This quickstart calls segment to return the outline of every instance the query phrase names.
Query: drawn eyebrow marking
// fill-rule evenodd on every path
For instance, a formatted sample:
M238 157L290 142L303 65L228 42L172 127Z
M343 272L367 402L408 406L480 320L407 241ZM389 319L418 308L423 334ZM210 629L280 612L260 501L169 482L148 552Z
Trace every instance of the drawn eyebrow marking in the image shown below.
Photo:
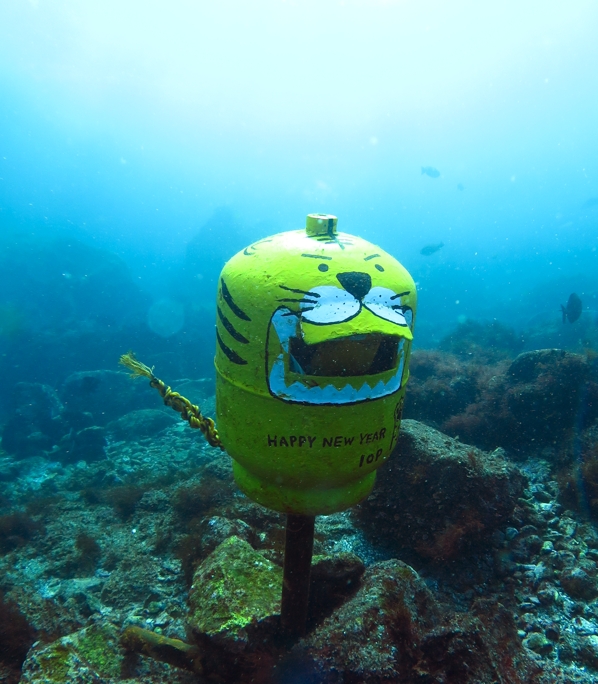
M364 261L368 261L374 258L379 257L380 257L380 254L376 254L370 255L364 258Z
M391 297L390 296L390 300L393 300L399 297L405 296L410 294L410 291L404 291L406 292L399 293Z
M308 295L311 297L319 298L320 294L314 292L304 291L306 290L292 288L282 285L278 286L282 289L292 292L300 294Z
M332 260L332 257L327 256L317 255L307 254L305 253L300 255L303 257L326 260Z

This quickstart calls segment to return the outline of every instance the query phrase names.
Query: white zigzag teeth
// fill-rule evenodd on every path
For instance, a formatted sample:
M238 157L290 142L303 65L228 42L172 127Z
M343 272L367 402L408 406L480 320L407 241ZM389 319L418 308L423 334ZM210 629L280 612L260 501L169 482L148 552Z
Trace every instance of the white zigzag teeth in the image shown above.
M282 350L275 360L268 378L270 391L276 396L284 400L312 404L347 404L379 398L393 393L400 389L404 364L404 356L401 351L405 340L399 339L399 355L400 361L395 372L386 382L380 380L372 387L366 379L358 389L348 382L341 389L329 384L323 387L318 385L310 386L319 379L315 376L305 376L305 380L311 384L303 383L301 376L294 375L293 381L287 379L288 358L289 350L289 340L298 334L298 318L290 313L289 309L279 309L272 318L272 323L278 337ZM353 378L353 381L358 383L361 378Z

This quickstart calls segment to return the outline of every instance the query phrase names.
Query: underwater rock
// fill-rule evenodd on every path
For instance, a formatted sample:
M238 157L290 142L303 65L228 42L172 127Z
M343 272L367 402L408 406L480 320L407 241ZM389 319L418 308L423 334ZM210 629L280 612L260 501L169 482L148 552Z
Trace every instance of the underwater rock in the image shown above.
M255 535L255 533L249 525L240 519L235 519L231 520L222 516L212 516L208 519L204 519L201 524L200 533L201 551L206 555L215 550L218 546L229 538L234 536L247 542L250 543Z
M365 566L362 560L354 554L349 552L342 552L331 556L325 555L317 555L312 558L310 581L308 617L308 629L322 621L358 590L361 578L365 570Z
M145 604L152 600L159 600L171 590L160 581L161 567L159 560L139 554L135 557L128 556L121 561L116 569L112 571L103 586L100 596L101 600L104 605L119 609L129 609L133 604L140 603Z
M595 580L586 573L583 568L577 567L567 568L561 572L559 578L561 585L568 595L574 598L590 601L598 596L598 588Z
M456 355L437 351L417 350L412 355L410 362L410 375L408 391L406 395L403 417L423 421L438 427L447 419L466 410L467 406L478 400L481 370L479 366L465 362Z
M16 385L12 394L11 414L2 431L1 445L3 449L19 458L24 458L34 455L39 455L41 451L52 448L59 440L66 430L60 419L63 407L58 395L53 388L47 385L38 383L21 382Z
M507 371L508 387L506 394L506 403L515 423L515 434L521 443L554 444L577 424L581 426L598 416L598 387L591 377L591 367L583 356L558 349L548 349L523 353L515 359Z
M180 417L177 421L177 415L173 410L169 413L158 409L140 409L128 413L114 421L110 422L107 427L107 431L114 439L118 440L135 441L144 438L153 436L162 430L172 426L180 421Z
M244 541L233 535L216 548L196 569L189 595L188 627L193 640L203 654L202 668L206 677L225 682L256 681L270 682L269 674L278 655L280 636L278 631L282 585L282 568L273 564Z
M480 603L473 615L450 613L438 603L425 583L411 567L397 559L373 564L365 572L362 584L356 595L295 646L289 659L281 665L278 681L287 681L291 671L295 681L311 684L347 684L366 681L372 684L398 682L404 684L454 682L461 684L490 684L496 682L515 684L534 681L533 676L539 669L520 646L511 614L499 604Z
M356 519L376 539L383 539L385 544L396 550L440 563L465 556L473 549L486 546L495 530L508 521L524 488L525 479L519 470L497 453L489 454L455 440L417 421L403 420L398 444L389 462L382 468L371 496L355 508Z
M568 437L574 429L583 429L590 426L598 417L598 378L595 371L585 357L558 349L546 349L521 353L507 369L493 376L484 387L479 386L479 397L462 412L447 419L441 426L442 431L489 450L498 446L521 452L533 448L554 447Z
M160 400L155 391L145 382L134 382L126 372L103 370L75 372L68 376L60 389L60 398L66 408L81 409L91 413L95 425L104 426L111 422L132 411L140 409L154 409L160 405Z
M61 441L60 449L57 455L62 463L67 463L81 461L91 462L103 459L105 455L104 449L107 445L106 438L106 432L104 428L97 426L91 426L70 435Z
M256 631L268 632L278 624L282 583L282 570L256 551L245 541L233 536L221 544L200 564L195 573L189 595L189 625L196 636L203 635L233 651L242 651L255 636Z
M222 544L197 568L189 596L189 613L187 629L193 643L165 638L160 634L135 626L126 629L121 640L126 649L186 669L218 682L273 682L272 675L280 658L288 652L288 638L278 629L283 570L269 561L245 542L233 535ZM319 623L356 591L365 568L361 560L352 553L341 553L336 556L315 556L312 568L310 592L309 626Z
M125 653L119 642L119 634L117 628L107 623L100 625L92 625L72 634L63 637L48 645L38 644L33 647L24 663L21 684L50 684L56 682L77 682L77 684L97 684L120 679Z

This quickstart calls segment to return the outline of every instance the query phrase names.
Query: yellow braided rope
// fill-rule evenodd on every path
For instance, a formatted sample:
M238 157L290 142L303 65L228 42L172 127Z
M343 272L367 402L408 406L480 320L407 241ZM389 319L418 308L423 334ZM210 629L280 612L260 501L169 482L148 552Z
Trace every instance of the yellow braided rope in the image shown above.
M138 360L132 351L121 356L119 362L131 371L131 377L146 377L150 379L150 386L158 390L165 405L169 406L181 414L182 418L188 422L192 428L200 428L210 446L223 448L213 419L203 416L198 406L193 404L186 398L175 392L161 380L153 374L153 370Z

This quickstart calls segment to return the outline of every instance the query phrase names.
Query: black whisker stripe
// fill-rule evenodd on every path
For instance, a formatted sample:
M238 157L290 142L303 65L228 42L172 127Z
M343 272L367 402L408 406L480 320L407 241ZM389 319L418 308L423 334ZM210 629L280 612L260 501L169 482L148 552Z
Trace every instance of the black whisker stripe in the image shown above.
M377 257L380 257L380 254L373 254L364 258L364 261L367 261Z
M222 340L217 330L216 332L217 340L220 347L223 352L231 362L240 365L247 365L247 361L240 356L233 350L228 347Z
M217 312L220 319L224 327L231 336L237 341L244 344L248 344L249 340L236 330L232 324L224 315L219 307L217 307Z
M320 294L304 290L291 288L281 285L280 288L292 292L307 295L318 298L321 296Z
M389 299L393 300L399 297L405 296L410 294L410 291L406 291L401 293L396 294Z
M316 304L317 302L318 301L308 299L306 298L299 299L285 298L284 298L276 300L279 302L294 302L305 303Z
M221 279L221 290L223 298L228 305L232 312L239 318L246 321L251 321L250 317L242 310L236 305L229 290L228 289L223 279Z

